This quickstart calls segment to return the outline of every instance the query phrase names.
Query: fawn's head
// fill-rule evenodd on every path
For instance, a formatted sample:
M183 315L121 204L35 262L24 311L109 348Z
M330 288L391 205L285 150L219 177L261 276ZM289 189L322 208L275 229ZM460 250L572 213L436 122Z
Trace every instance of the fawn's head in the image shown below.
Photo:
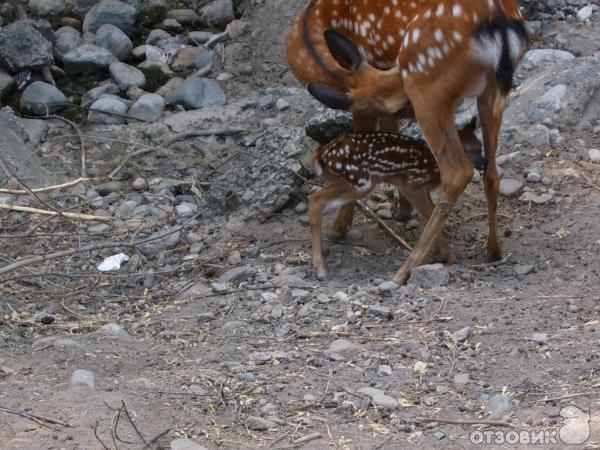
M477 117L474 115L470 122L464 127L458 131L458 134L463 146L465 153L473 165L476 170L484 170L487 164L486 159L483 153L483 146L481 142L475 134L475 131L477 127Z

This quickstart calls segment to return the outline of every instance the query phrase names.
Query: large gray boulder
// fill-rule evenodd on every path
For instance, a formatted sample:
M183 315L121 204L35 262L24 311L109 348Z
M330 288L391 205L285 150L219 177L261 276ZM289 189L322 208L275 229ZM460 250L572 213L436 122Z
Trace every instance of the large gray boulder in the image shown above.
M136 8L126 3L121 2L117 0L103 0L86 13L83 25L83 31L95 33L103 24L111 24L117 27L126 33L131 32L137 16L137 12Z
M106 71L110 64L117 60L111 52L106 49L93 45L86 44L70 51L63 57L64 68L67 73L71 75L86 74L91 74L102 71Z
M64 55L83 44L83 41L79 32L72 28L68 27L68 29L60 33L54 46L54 55L58 61L63 61Z
M200 15L201 21L205 26L212 27L225 27L230 22L235 19L234 10L234 6L232 0L216 0L200 9Z
M0 100L7 94L16 88L17 82L4 70L0 68Z
M155 122L161 118L165 108L165 101L160 95L149 93L141 96L130 108L128 112L128 116L148 122ZM135 120L128 119L129 122L135 122Z
M136 87L140 88L144 86L146 80L143 72L136 68L121 62L114 62L109 66L109 70L112 79L122 91L125 91L132 87Z
M100 27L97 32L96 35L95 45L109 50L118 60L123 61L129 59L133 46L132 42L128 36L125 33L115 26L111 24L105 24Z
M28 6L33 13L38 16L46 16L63 13L65 9L63 2L60 0L29 0Z
M24 91L20 100L20 110L26 114L37 115L46 115L58 111L67 105L67 100L64 94L57 88L47 83L37 81L30 84Z
M192 75L185 80L180 87L173 92L170 97L166 99L168 103L172 105L181 104L187 109L197 109L213 105L224 105L226 102L226 96L218 83L214 80Z
M20 21L16 21L0 29L0 67L7 69L10 72L18 72L27 69L38 69L53 63L52 49L52 45L33 25Z

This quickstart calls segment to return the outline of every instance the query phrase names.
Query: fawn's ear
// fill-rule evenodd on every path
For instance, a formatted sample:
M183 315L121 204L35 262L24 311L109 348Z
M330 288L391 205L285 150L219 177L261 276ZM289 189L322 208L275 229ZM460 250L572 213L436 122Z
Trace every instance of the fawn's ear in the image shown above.
M355 43L350 39L344 35L332 29L327 29L324 33L324 37L331 54L342 67L349 70L355 70L360 66L363 61L363 58Z
M351 105L351 101L347 94L332 89L321 83L308 83L307 88L308 92L317 100L330 108L340 110L349 110Z

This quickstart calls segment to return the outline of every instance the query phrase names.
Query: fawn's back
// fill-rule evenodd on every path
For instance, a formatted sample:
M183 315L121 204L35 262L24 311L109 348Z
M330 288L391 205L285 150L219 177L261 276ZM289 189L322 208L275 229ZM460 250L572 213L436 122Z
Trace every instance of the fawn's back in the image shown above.
M343 180L359 191L366 192L379 182L392 177L400 178L402 182L415 186L428 185L437 186L440 182L440 174L438 165L431 151L425 141L398 134L375 132L349 134L336 139L318 149L313 162L314 169L317 174L331 180ZM485 163L480 142L474 134L475 124L473 120L468 126L458 132L465 152L476 169L482 170Z

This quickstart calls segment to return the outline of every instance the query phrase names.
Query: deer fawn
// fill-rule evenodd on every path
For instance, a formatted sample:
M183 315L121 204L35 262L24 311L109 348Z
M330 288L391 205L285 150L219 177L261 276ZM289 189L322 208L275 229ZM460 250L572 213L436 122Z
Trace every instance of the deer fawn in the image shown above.
M431 191L440 185L440 173L433 155L424 141L392 133L370 132L366 133L356 133L338 138L318 149L313 161L313 166L316 173L327 180L326 186L321 190L310 195L309 200L309 215L313 252L313 263L317 278L323 279L326 275L326 270L322 255L321 226L323 213L326 208L338 206L364 198L380 183L389 183L395 185L403 196L410 201L425 220L429 218L434 208L430 195ZM476 121L475 117L468 125L458 132L465 152L476 168L483 169L485 165L481 143L475 135ZM441 258L444 262L455 263L455 256L441 233L437 239L436 245Z
M439 166L441 183L439 199L413 251L394 277L395 282L406 283L412 268L424 263L454 205L473 175L473 166L464 152L454 124L456 108L467 98L476 98L482 130L486 161L484 184L488 207L488 258L496 261L503 257L497 230L497 204L499 192L499 178L496 167L497 143L507 96L512 84L513 74L525 51L528 40L517 0L362 0L312 0L300 16L288 41L288 55L293 72L308 88L312 95L327 106L351 111L356 114L414 114Z

